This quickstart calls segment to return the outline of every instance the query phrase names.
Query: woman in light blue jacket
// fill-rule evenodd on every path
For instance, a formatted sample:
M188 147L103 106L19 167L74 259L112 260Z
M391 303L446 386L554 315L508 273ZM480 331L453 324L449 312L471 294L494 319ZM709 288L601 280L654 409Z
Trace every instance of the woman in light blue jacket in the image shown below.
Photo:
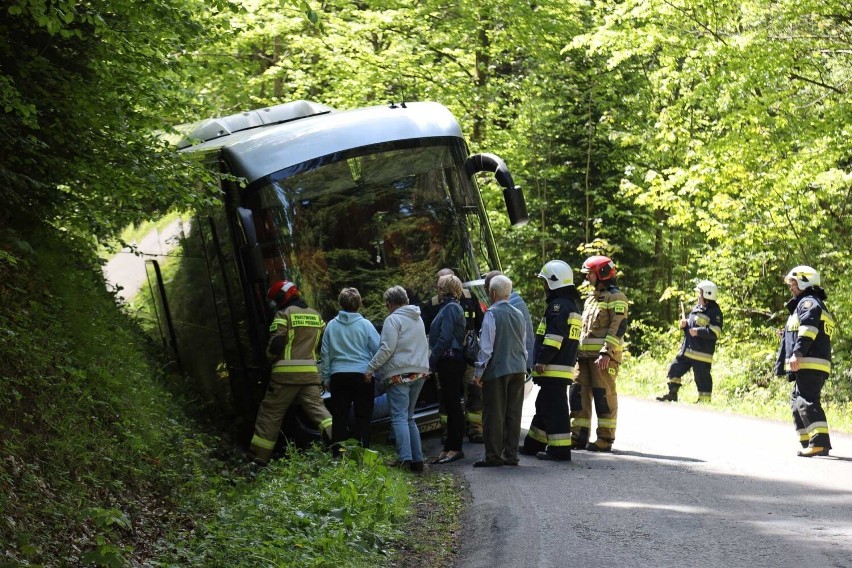
M332 417L332 451L335 456L339 456L341 443L349 437L349 412L354 407L355 425L352 435L364 448L369 448L370 444L372 416L375 392L372 379L366 379L364 374L370 361L379 348L379 335L372 323L357 313L362 304L361 296L356 288L349 287L342 290L338 299L341 309L338 315L328 323L322 339L321 360L322 380L331 393L330 410Z
M397 454L396 467L420 473L424 468L421 441L414 415L414 409L425 378L429 372L429 347L419 307L410 305L406 290L400 286L393 286L384 293L385 304L390 313L384 321L378 351L369 363L364 378L372 380L374 373L379 374L386 385Z

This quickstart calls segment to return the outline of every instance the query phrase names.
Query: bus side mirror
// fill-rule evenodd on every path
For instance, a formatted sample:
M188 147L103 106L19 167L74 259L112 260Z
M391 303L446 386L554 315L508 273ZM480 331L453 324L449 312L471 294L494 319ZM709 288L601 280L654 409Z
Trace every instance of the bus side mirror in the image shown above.
M502 159L493 154L485 153L470 156L465 163L465 170L469 178L479 172L486 171L493 172L498 183L503 189L503 195L510 221L512 226L524 226L529 220L524 197L520 186L516 186L508 169Z
M253 247L258 244L257 236L252 211L246 208L238 207L236 210L243 243L240 243L249 247Z
M259 243L252 247L240 246L240 254L243 267L248 281L253 282L266 282L266 273Z

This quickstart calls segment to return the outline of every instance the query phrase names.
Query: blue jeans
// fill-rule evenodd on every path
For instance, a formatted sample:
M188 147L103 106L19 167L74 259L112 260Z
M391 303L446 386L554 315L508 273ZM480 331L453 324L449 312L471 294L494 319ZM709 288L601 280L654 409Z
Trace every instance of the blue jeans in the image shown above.
M387 393L390 406L391 422L394 434L398 461L404 461L423 462L420 434L413 416L416 403L425 381L423 378L415 381L388 386Z

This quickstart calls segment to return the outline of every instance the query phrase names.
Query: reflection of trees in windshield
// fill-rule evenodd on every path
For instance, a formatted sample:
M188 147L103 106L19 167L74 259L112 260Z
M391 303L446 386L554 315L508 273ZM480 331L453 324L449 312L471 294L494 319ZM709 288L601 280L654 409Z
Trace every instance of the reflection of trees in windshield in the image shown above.
M257 213L258 234L271 279L285 277L295 280L302 289L307 301L329 318L338 312L337 295L342 287L356 286L364 298L364 314L379 322L386 315L381 297L388 286L400 284L423 296L432 293L435 271L442 267L469 265L471 261L462 257L469 252L467 229L449 196L462 194L461 188L448 186L461 178L452 170L455 166L447 146L401 150L341 160L276 182L258 192L253 208Z

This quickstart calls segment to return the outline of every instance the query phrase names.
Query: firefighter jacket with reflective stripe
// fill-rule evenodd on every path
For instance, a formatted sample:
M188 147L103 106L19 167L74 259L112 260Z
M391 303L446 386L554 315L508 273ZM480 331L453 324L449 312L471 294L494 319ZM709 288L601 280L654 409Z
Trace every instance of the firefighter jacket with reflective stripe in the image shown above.
M703 306L697 305L693 308L687 318L688 324L683 330L684 338L679 355L694 360L708 363L712 363L717 341L722 334L723 318L721 310L715 301L710 300ZM689 333L689 329L697 329L697 336L693 336Z
M580 299L573 287L569 286L551 293L545 313L537 328L534 346L534 364L542 364L546 366L543 373L533 372L533 377L552 377L572 381L578 352L581 327L580 315L576 300Z
M284 309L277 312L270 327L271 336L268 345L267 354L274 362L272 372L283 377L283 382L291 384L319 384L319 379L317 363L320 340L325 324L318 312L303 305L291 304Z
M618 363L622 362L623 340L627 328L628 318L628 301L625 295L614 285L610 285L602 290L594 289L586 299L583 311L579 358L596 358L600 355L607 355L614 361Z
M835 325L833 317L824 305L824 294L822 290L816 291L809 288L799 296L788 301L786 305L790 313L783 332L775 368L776 375L790 374L789 358L794 354L801 360L799 373L815 372L829 374L831 369L831 338Z

